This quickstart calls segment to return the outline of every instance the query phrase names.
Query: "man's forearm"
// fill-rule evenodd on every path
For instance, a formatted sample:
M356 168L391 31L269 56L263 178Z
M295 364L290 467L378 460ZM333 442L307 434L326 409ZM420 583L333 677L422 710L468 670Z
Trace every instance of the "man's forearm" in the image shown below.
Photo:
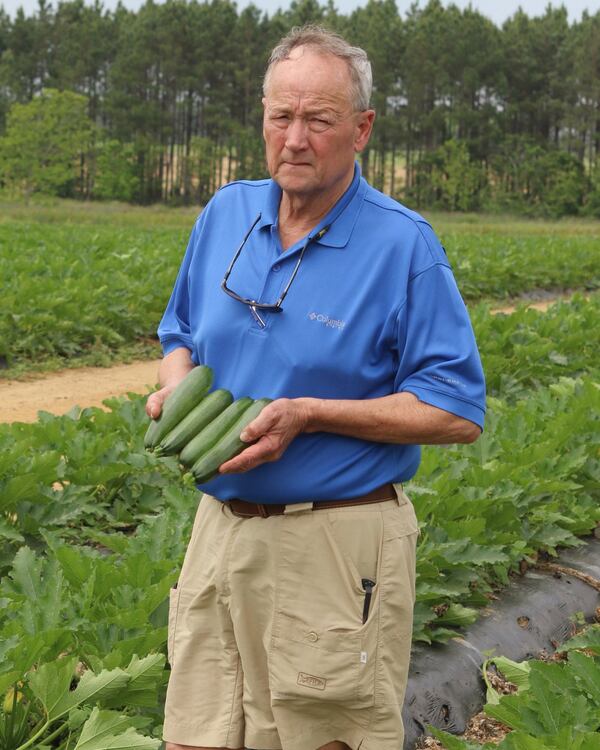
M403 444L444 444L473 442L480 435L480 429L475 423L419 401L415 395L406 392L374 399L352 400L318 399L314 398L278 399L267 405L255 420L242 431L241 439L250 445L237 456L220 466L221 473L231 473L247 471L267 461L278 460L292 440L301 433L328 432L375 442Z
M309 398L299 399L306 411L306 432L329 432L372 441L405 444L444 444L473 442L480 434L480 429L475 423L423 402L411 393L403 392L375 399L359 400L334 400Z
M159 368L158 376L161 387L175 387L195 366L192 360L190 350L184 347L180 347L172 351L162 359Z

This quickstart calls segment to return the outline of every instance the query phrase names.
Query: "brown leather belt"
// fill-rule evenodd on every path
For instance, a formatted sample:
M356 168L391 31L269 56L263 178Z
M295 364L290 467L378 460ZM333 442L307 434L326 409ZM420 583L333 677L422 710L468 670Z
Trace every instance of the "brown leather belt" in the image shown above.
M375 503L396 498L396 493L393 484L388 483L363 495L343 500L333 500L313 501L312 510L328 509L356 505ZM283 504L263 504L246 501L238 498L234 498L223 502L230 508L234 515L242 517L252 517L259 516L265 518L270 516L283 514L287 506Z

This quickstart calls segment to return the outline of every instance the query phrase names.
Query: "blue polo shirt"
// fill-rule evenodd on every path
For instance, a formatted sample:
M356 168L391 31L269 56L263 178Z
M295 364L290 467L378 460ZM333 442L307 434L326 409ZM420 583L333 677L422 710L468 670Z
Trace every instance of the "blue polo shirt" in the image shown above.
M219 190L197 218L171 297L157 332L166 355L179 346L190 349L194 362L212 367L215 387L230 389L234 397L314 397L326 399L371 399L406 390L427 403L472 421L482 428L485 408L484 378L472 328L445 253L429 224L420 216L371 187L362 177L356 164L354 178L346 193L309 235L312 239L279 313L261 313L266 325L262 328L246 305L228 296L220 286L227 267L248 229L259 218L230 275L228 286L239 295L266 303L275 303L289 279L307 237L282 252L277 225L281 189L273 180L232 182ZM222 500L237 497L264 503L289 503L320 499L343 499L363 494L385 483L406 481L416 473L420 459L420 446L385 444L327 433L300 434L277 462L266 463L246 473L222 475L198 487Z

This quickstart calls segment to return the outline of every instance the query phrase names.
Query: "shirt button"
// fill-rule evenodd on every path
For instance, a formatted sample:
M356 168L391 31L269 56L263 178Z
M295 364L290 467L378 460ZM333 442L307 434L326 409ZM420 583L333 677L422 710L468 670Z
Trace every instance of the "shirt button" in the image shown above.
M276 272L280 271L281 267L280 264L275 264L272 268L273 271Z
M308 641L312 642L316 642L318 639L318 635L314 631L310 631L312 632L307 633L306 638Z

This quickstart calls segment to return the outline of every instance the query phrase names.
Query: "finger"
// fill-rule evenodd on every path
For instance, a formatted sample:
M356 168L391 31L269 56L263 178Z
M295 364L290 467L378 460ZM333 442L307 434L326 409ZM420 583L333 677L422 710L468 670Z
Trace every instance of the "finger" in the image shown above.
M238 473L248 471L265 462L273 459L274 453L272 442L264 440L257 443L245 449L237 456L230 460L222 464L219 468L219 473Z
M245 442L253 442L263 436L272 428L275 421L274 415L264 413L266 408L251 422L246 426L240 435L240 439Z
M160 391L154 393L149 396L146 405L146 412L152 419L156 419L159 417L162 410L162 404L164 399Z
M155 401L154 394L151 394L148 398L145 407L146 414L151 418L154 418L155 409L156 409L155 405Z

